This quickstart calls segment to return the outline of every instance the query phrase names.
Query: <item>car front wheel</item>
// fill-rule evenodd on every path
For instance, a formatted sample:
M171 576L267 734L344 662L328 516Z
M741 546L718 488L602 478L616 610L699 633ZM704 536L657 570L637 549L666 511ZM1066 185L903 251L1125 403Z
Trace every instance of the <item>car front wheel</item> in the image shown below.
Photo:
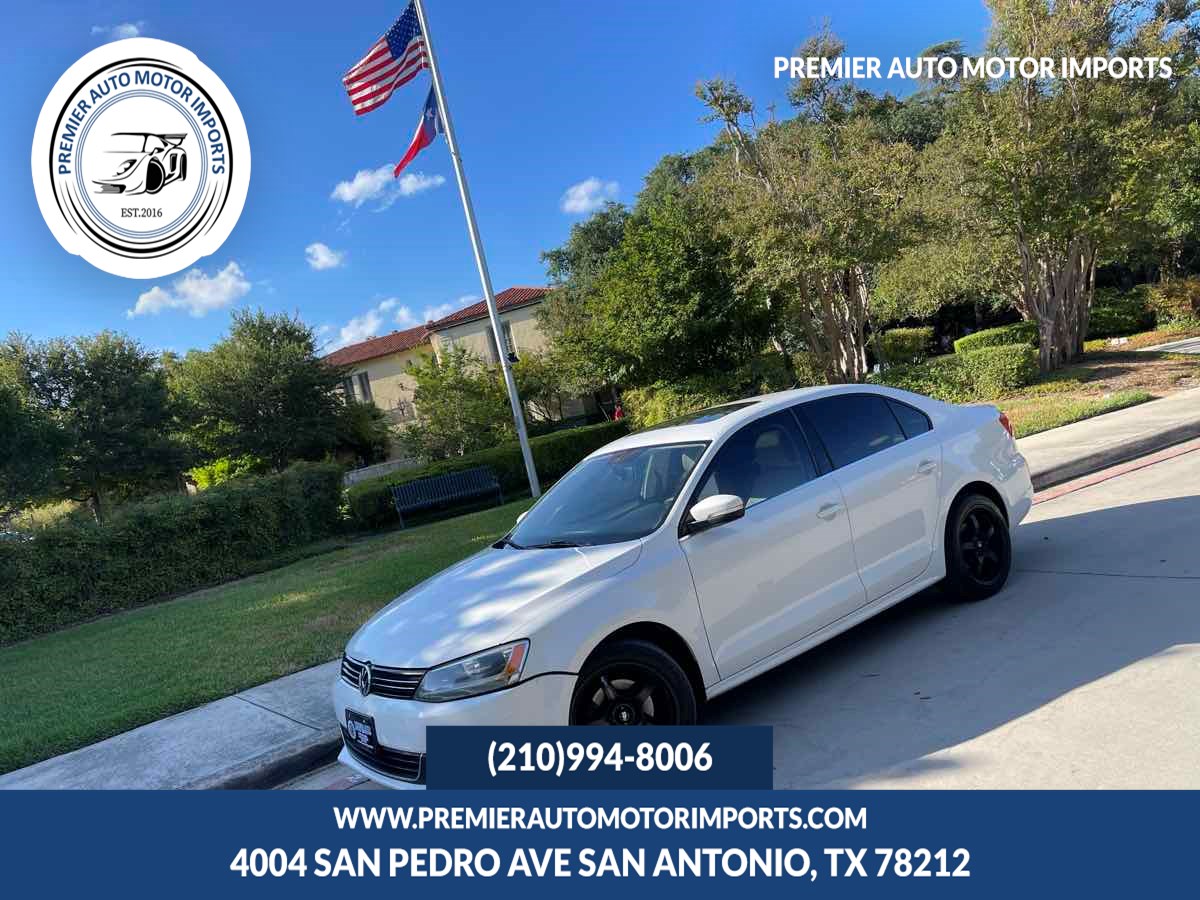
M588 660L578 678L571 705L570 725L693 725L697 718L697 700L689 679L677 661L656 645L642 640L620 640L601 648Z
M999 592L1006 582L1011 566L1012 550L1008 525L1001 511L991 499L979 494L971 494L958 499L950 511L945 538L947 574L944 586L951 600L970 602L983 600Z

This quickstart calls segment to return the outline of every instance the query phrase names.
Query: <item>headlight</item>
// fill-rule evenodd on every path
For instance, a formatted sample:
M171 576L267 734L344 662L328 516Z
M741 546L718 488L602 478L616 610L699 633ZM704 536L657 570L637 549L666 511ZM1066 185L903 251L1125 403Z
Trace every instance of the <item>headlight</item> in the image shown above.
M506 687L519 681L528 652L529 641L525 639L481 652L431 669L425 674L415 694L415 699L438 702L473 696Z

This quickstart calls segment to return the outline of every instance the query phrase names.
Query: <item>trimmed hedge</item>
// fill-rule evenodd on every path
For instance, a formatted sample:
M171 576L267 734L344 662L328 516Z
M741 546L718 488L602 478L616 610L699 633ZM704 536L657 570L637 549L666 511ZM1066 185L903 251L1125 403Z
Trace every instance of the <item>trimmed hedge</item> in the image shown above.
M1026 344L1037 349L1039 345L1039 336L1037 323L1032 321L1023 321L1017 323L979 331L960 338L954 342L954 353L961 353L973 351L988 347L993 347L1017 344Z
M1152 329L1155 323L1156 315L1150 307L1148 286L1142 285L1127 292L1109 288L1096 290L1089 316L1087 339L1096 339L1125 336Z
M990 401L1031 383L1038 373L1037 349L1022 343L980 349L935 357L923 363L891 368L872 378L874 382L934 397L947 402L975 402Z
M1148 286L1148 304L1154 313L1159 327L1176 320L1194 318L1200 316L1200 276L1182 279L1175 279Z
M491 467L495 471L504 492L518 495L528 484L519 444L511 443L467 454L454 459L438 461L419 468L409 469L356 483L346 493L354 523L361 528L380 528L395 523L397 519L390 491L391 487L425 477L449 473L484 465ZM529 439L539 478L544 484L559 478L588 454L627 433L629 429L625 420L559 431Z
M299 464L280 474L234 480L191 497L183 495L166 496L123 506L101 526L89 521L64 521L37 531L31 540L0 542L0 644L9 643L106 614L142 606L156 599L236 578L256 570L255 562L331 535L341 527L342 467L332 464Z
M907 328L894 328L882 333L879 339L879 351L884 363L891 366L900 365L921 361L927 358L934 338L934 328L930 326Z

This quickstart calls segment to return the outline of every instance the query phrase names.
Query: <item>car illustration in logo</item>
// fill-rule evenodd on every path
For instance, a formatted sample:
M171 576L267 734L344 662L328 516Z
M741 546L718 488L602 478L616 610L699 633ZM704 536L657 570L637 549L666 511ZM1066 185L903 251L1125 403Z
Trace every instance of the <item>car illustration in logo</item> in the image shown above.
M187 170L187 155L181 146L187 134L164 134L133 132L117 132L112 137L140 139L132 142L135 146L106 152L125 157L112 177L92 180L99 186L97 193L108 194L156 194L169 183L186 180Z

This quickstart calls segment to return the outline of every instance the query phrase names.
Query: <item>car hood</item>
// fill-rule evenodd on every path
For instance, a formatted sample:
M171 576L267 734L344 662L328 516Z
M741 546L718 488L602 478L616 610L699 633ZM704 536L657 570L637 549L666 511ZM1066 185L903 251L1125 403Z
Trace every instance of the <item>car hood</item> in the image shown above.
M575 592L598 579L609 577L635 563L641 550L640 541L594 547L562 549L488 549L466 559L406 592L367 621L347 644L347 655L380 665L404 668L426 668L513 640L531 636L526 630L534 620L549 614Z

